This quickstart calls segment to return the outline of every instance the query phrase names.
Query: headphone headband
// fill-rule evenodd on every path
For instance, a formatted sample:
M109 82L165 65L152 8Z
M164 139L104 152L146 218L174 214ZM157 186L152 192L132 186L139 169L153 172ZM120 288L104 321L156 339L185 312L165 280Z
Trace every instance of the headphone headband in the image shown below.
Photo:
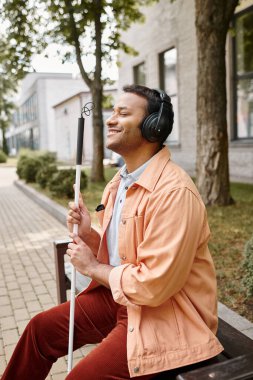
M152 113L144 119L141 129L143 137L147 139L148 141L153 142L165 141L168 136L171 132L173 124L174 115L170 98L164 91L155 89L152 91L156 91L159 94L161 103L160 108L158 112L154 112Z

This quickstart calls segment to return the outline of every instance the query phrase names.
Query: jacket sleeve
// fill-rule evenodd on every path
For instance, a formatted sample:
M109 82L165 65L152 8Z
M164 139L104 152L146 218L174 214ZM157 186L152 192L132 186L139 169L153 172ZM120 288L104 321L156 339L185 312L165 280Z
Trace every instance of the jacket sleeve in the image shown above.
M206 213L205 208L201 200L187 188L181 188L168 193L170 194L162 193L155 197L151 197L146 211L143 235L143 240L137 248L137 261L136 265L130 264L126 264L113 268L110 274L109 281L113 296L115 301L123 305L133 304L155 307L161 304L180 290L186 282L190 272L198 249L204 244L206 245L210 234L206 218Z

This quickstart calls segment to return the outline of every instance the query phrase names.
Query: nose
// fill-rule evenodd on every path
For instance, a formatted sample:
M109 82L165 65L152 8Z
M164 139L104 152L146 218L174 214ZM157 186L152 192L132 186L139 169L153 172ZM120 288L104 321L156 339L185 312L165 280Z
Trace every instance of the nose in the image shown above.
M109 126L117 124L117 119L116 115L112 114L106 121L106 125Z

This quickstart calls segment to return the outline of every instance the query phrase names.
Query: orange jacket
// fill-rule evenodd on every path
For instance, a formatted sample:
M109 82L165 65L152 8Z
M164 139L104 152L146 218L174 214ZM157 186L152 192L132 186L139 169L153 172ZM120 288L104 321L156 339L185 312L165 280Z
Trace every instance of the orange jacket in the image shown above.
M135 184L128 189L119 227L119 255L121 259L121 265L112 269L109 280L114 300L118 303L127 307L128 319L127 351L129 371L131 377L154 373L183 366L210 358L221 352L223 348L215 336L217 328L217 314L216 281L213 262L207 245L210 233L208 225L205 207L193 182L185 172L170 160L169 150L165 147L156 155ZM120 177L118 172L105 189L102 200L105 210L98 213L102 228L101 243L97 258L104 263L108 263L108 254L106 243L105 232L111 217ZM97 285L93 282L89 288Z

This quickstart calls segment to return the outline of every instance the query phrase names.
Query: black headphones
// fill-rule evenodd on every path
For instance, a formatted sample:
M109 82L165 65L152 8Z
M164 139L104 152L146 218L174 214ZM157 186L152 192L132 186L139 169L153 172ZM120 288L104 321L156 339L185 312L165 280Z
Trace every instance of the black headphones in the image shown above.
M169 134L171 133L173 124L174 116L173 110L170 97L163 91L157 90L152 90L157 92L160 96L161 103L160 108L158 112L154 112L145 118L142 124L141 128L142 136L150 142L161 142L165 141Z

